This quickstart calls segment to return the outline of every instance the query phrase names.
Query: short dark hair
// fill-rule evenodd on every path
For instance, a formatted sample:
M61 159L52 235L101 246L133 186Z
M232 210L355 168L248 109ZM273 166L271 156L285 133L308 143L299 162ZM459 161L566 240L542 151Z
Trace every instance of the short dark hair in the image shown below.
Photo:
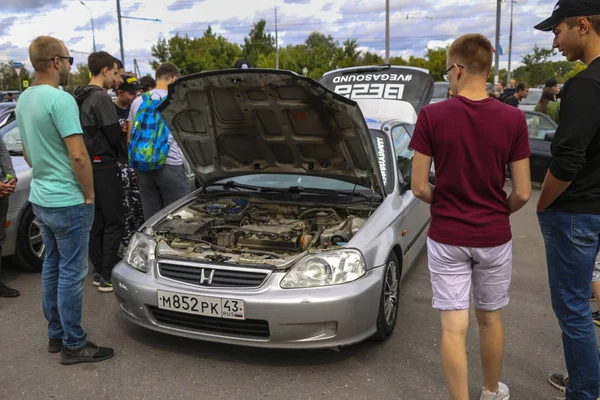
M116 62L119 69L124 69L124 66L121 60L115 57L114 56L115 62Z
M448 50L448 58L456 58L465 65L465 69L470 73L476 75L488 75L491 70L493 54L493 48L490 41L484 36L479 34L466 34L455 40L450 46Z
M558 85L558 82L554 79L550 79L546 81L545 88L552 88Z
M578 18L583 18L587 19L596 33L600 35L600 15L593 15L593 16L571 17L567 18L565 21L570 30L571 29L576 25Z
M525 83L519 83L516 87L516 92L518 92L522 90L526 90L528 87L529 86Z
M179 70L174 64L169 62L164 63L159 65L156 71L156 80L168 80L175 76L178 77L182 75Z
M156 86L156 82L152 77L148 76L145 76L139 79L139 83L144 87L144 91L148 91L154 89Z
M91 53L88 59L88 67L92 76L97 76L101 73L104 68L113 69L117 63L114 57L108 53L103 51Z

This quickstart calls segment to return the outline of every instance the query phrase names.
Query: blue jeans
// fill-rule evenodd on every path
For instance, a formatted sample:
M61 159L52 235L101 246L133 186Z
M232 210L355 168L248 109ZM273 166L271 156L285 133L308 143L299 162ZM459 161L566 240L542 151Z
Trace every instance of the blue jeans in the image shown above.
M596 400L599 396L600 374L600 354L598 350L590 300L592 275L600 241L600 215L576 214L547 210L537 214L545 244L549 282L553 309L561 327L565 359L569 376L566 398L570 400Z
M88 272L88 251L89 237L94 217L94 206L83 204L68 207L48 208L33 204L33 210L39 221L43 241L46 247L46 251L42 273L42 302L44 314L48 322L48 338L53 339L62 339L64 346L72 350L84 347L87 343L85 331L81 328L82 302L84 280Z

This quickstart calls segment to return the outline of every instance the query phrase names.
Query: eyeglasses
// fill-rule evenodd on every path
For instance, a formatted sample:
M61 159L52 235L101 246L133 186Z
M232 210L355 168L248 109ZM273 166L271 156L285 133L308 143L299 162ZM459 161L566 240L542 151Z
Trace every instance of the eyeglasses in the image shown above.
M454 64L450 67L445 71L444 70L443 77L444 81L449 82L449 79L448 72L454 68L455 66L463 69L466 68L462 65L458 64Z
M67 59L70 65L72 66L74 61L74 59L73 57L61 56L56 56L50 59L50 61L53 61L57 57L61 59Z

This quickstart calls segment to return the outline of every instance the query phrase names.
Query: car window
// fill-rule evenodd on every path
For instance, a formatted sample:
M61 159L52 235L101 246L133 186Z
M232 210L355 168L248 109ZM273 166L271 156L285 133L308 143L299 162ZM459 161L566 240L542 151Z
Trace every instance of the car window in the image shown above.
M411 175L412 169L412 163L414 155L414 150L409 149L410 141L415 127L411 125L396 125L392 130L392 134L400 176L402 177L403 182L407 182Z
M23 152L23 145L22 140L20 135L20 131L15 120L14 122L10 123L4 127L0 131L0 135L5 143L9 151Z
M544 140L546 134L554 134L556 130L556 127L552 121L544 115L530 113L526 113L526 119L528 130L529 138L533 139Z
M449 84L444 82L435 82L434 85L434 90L432 98L442 98L446 99L447 95Z
M531 88L529 94L527 98L522 100L520 104L523 105L537 105L541 98L542 94L542 90L533 90Z

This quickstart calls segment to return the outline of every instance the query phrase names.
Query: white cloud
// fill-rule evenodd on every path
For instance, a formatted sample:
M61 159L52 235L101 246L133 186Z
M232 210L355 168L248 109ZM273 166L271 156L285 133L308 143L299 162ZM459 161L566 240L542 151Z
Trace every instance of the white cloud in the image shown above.
M341 0L277 0L262 2L243 0L133 0L121 0L123 16L154 19L159 18L161 22L122 19L126 67L133 70L133 58L137 59L142 73L151 72L151 47L160 37L169 38L175 31L199 37L210 24L215 31L233 41L241 43L255 22L262 18L266 19L268 30L275 31L274 6L277 2L280 43L284 45L300 43L314 30L330 35L341 43L348 38L356 39L361 48L383 55L385 43L385 1ZM495 44L496 15L496 1L490 0L391 0L390 54L394 56L422 56L426 48L446 45L463 33L478 32L484 34ZM16 56L27 62L27 48L31 40L39 35L50 34L68 43L77 63L84 62L92 48L90 11L78 1L54 0L9 0L8 12L3 12L0 41L7 50L0 52L0 62ZM522 0L514 5L513 66L520 61L522 55L530 52L534 44L549 48L552 38L550 34L533 31L533 26L551 13L554 3L547 0ZM95 17L97 47L120 57L118 29L116 18L116 3L108 1L87 1L87 5ZM510 4L502 4L501 45L508 49ZM507 64L507 55L501 57L501 66Z

